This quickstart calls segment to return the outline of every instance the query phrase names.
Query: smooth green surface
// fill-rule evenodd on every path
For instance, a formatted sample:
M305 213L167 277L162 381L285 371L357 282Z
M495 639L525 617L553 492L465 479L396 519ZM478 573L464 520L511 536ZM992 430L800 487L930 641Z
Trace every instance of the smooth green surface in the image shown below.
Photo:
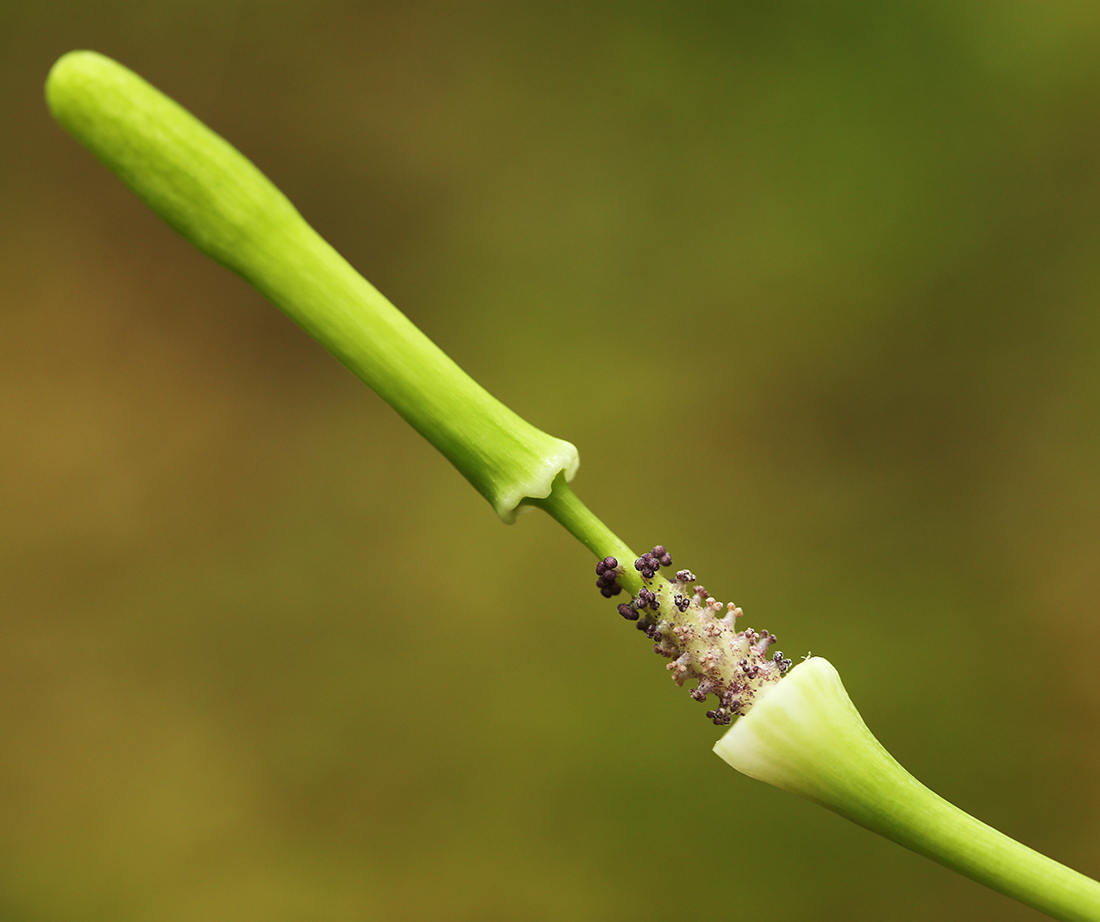
M820 804L849 819L992 888L1065 922L1097 922L1100 918L1100 884L1007 837L935 794L910 774L875 739L851 701L834 666L822 657L812 657L799 664L714 746L717 754L739 771Z
M734 774L709 751L718 732L595 588L592 555L538 511L505 529L446 460L254 290L182 242L49 118L41 84L60 53L89 46L115 57L191 108L277 182L313 226L478 381L541 429L572 439L584 455L576 492L635 549L663 543L721 599L741 604L752 628L775 630L785 655L827 655L883 744L920 780L992 825L1093 877L1100 872L1100 602L1098 156L1100 14L1091 4L861 3L636 7L358 3L0 3L2 306L0 310L0 814L0 917L36 920L366 919L665 920L684 914L727 919L745 904L775 921L1037 922L1042 916L800 799ZM423 628L410 646L389 641L407 622ZM676 887L648 855L675 860ZM719 857L708 828L730 843Z
M292 204L254 165L187 111L119 63L92 51L66 53L51 69L45 90L50 108L56 119L156 212L200 250L247 279L369 385L454 464L506 522L514 521L516 509L526 497L546 497L559 473L570 479L578 466L577 449L534 428L488 394L399 312L304 221Z
M531 501L530 505L543 509L598 558L603 559L610 556L616 558L624 570L618 580L625 594L615 602L627 600L645 586L640 575L632 566L638 555L629 547L580 501L566 483L559 478L548 497Z

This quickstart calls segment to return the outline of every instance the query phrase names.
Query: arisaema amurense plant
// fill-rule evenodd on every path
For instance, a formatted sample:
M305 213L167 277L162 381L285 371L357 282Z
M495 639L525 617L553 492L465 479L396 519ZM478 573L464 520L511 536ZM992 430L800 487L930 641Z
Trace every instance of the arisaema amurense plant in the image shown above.
M717 602L687 569L675 569L664 546L637 556L579 500L568 485L579 464L575 447L530 425L480 387L394 307L309 226L283 194L241 153L170 99L124 67L99 54L79 50L61 57L49 74L45 95L55 118L169 224L201 250L249 281L381 396L455 465L507 523L523 505L544 509L596 555L597 587L639 629L678 685L688 685L692 697L709 705L706 715L718 725L733 724L714 749L739 771L806 797L986 885L1060 919L1100 922L1100 884L1006 837L938 797L910 776L873 737L848 697L833 666L818 656L795 665L772 649L773 635L737 627L741 609Z

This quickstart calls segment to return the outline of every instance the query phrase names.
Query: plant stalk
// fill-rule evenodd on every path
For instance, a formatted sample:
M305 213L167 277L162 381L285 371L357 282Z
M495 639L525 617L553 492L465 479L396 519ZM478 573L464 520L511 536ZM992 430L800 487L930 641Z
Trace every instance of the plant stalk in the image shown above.
M576 448L535 428L487 393L381 295L306 223L291 203L249 160L182 108L123 66L94 52L66 54L52 67L45 90L54 117L156 212L198 248L254 285L373 389L451 461L507 522L524 503L542 508L601 559L614 556L621 566L620 585L634 595L644 587L632 550L583 505L567 484L578 466ZM823 659L811 658L769 688L714 748L738 770L810 798L860 824L1061 920L1100 922L1100 885L1002 835L939 798L909 775L874 739L848 698L836 673ZM652 622L649 635L661 639Z
M538 430L484 390L338 254L300 215L288 199L242 154L179 105L123 66L95 52L77 51L64 55L52 68L46 83L46 98L54 117L158 214L196 247L250 282L374 390L453 463L507 523L513 521L516 508L526 497L547 497L558 474L570 479L579 464L575 446Z
M631 595L635 595L644 585L642 578L632 565L637 555L585 506L565 481L562 476L554 482L550 495L544 498L526 500L525 504L539 507L545 511L599 558L614 557L624 568L617 581Z
M765 692L747 715L739 719L715 746L716 753L741 772L817 802L840 815L995 890L1065 922L1100 922L1100 884L993 829L932 792L902 767L872 735L850 699L834 667L821 657L812 657L793 668L785 678Z

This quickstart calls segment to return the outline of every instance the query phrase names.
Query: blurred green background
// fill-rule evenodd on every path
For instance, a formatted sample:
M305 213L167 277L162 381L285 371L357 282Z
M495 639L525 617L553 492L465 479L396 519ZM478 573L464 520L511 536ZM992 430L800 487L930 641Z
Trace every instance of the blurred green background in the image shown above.
M718 732L596 590L588 553L539 512L510 527L390 410L242 282L183 244L49 119L40 90L50 64L73 47L113 55L182 102L250 155L358 268L489 389L539 426L580 446L579 494L637 550L662 542L720 598L741 604L749 626L777 631L785 654L829 656L878 737L921 780L986 821L1090 875L1100 875L1100 9L1086 2L426 3L253 0L1 3L0 256L0 918L7 920L648 920L684 918L1026 920L1038 915L795 798L735 774L709 752Z

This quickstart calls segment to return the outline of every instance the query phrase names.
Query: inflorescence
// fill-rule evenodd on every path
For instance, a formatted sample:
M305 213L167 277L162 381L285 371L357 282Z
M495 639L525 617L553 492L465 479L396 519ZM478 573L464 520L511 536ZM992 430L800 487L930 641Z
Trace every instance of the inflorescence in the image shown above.
M631 601L618 604L618 612L654 641L654 652L670 661L666 667L679 687L689 680L697 680L697 686L689 691L692 698L703 703L711 693L718 697L719 705L705 714L717 725L729 725L734 717L746 714L762 686L778 681L792 665L779 651L769 656L768 649L777 639L767 631L735 630L735 621L743 612L732 603L724 605L711 597L689 569L678 570L671 579L660 575L659 570L672 567L672 558L663 546L658 546L633 562L645 585ZM596 565L597 585L603 596L610 599L623 591L617 580L624 568L615 557L606 557Z

